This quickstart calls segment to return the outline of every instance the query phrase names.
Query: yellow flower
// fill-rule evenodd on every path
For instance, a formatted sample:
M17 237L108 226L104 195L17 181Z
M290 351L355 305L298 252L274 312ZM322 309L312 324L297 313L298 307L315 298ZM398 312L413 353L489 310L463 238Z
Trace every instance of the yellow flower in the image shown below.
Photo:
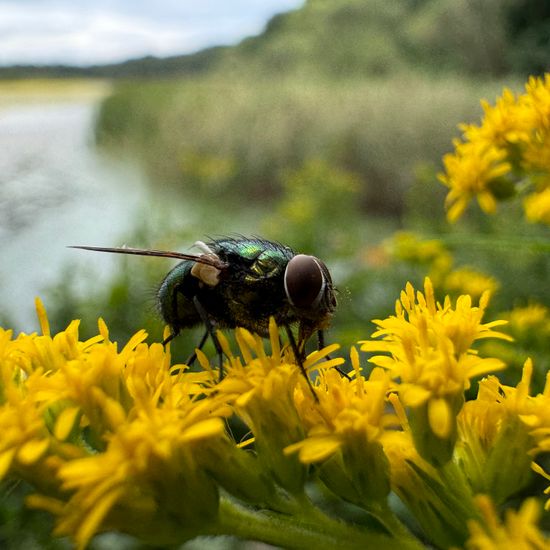
M20 334L14 341L12 331L0 330L0 430L2 434L0 441L0 480L11 471L25 472L25 478L46 490L55 484L54 475L60 459L67 456L81 456L81 451L76 447L62 444L62 438L57 437L46 400L31 388L37 386L65 361L86 347L87 343L82 343L80 347L74 345L73 338L79 323L72 323L67 330L65 338L50 338L47 321L43 317L41 324L45 333L43 336ZM53 453L59 460L50 458ZM37 304L40 312L41 304Z
M362 439L369 441L379 441L386 428L399 426L395 416L386 413L386 395L389 389L390 379L386 372L381 369L374 369L367 381L360 373L357 351L352 347L351 358L355 371L352 379L343 378L336 370L322 371L320 375L320 382L317 387L326 388L319 392L319 406L314 409L300 404L298 410L302 421L308 433L308 438L287 448L286 453L299 452L300 459L305 463L312 463L325 460L351 441Z
M499 287L498 281L493 277L485 274L479 271L469 267L463 267L451 271L445 276L443 284L446 291L452 293L457 293L466 294L474 298L479 298L487 291L492 295Z
M312 408L303 403L298 405L298 413L307 432L307 438L285 448L285 454L298 453L300 461L306 464L323 462L320 471L320 477L333 491L358 504L386 499L389 489L389 465L383 452L381 443L388 429L395 429L400 425L396 417L388 412L386 396L390 385L389 375L381 369L374 369L368 380L361 376L357 351L352 347L351 358L355 376L351 379L343 377L333 369L320 371L318 388L319 402L318 407ZM353 484L343 483L343 479L356 480Z
M477 505L481 512L483 517L482 521L473 520L468 523L470 536L464 547L468 550L544 550L549 547L550 541L537 526L540 515L540 507L534 498L525 500L518 511L509 508L505 514L505 521L501 522L490 499L483 495L479 495L476 500Z
M518 386L518 392L524 399L523 405L520 411L519 417L529 430L530 435L534 441L534 446L530 451L530 455L536 458L539 454L548 453L550 450L550 371L546 377L546 383L543 392L533 397L524 394L528 392L533 370L532 362L528 360L525 365L522 380ZM550 475L546 472L534 461L532 465L534 471L550 480ZM545 504L545 509L550 510L550 498ZM546 494L550 494L550 485L545 491ZM523 391L520 393L520 384Z
M416 292L409 282L396 305L396 314L384 320L374 320L379 328L372 336L383 340L362 341L362 351L383 352L389 355L376 355L370 358L370 362L389 370L393 379L400 381L396 388L405 407L409 407L411 415L409 419L420 454L429 461L442 462L449 460L456 435L456 415L462 406L464 390L469 388L471 378L492 371L504 368L504 364L497 359L479 357L471 347L474 341L490 337L511 339L505 335L492 329L506 321L496 321L484 324L480 323L490 295L486 292L482 295L479 307L474 307L469 296L459 296L454 309L448 296L442 304L436 303L431 282L427 277L424 294Z
M467 478L474 493L486 493L498 504L505 502L510 496L516 494L532 481L530 452L533 442L528 430L515 413L500 400L499 383L497 377L491 376L480 382L477 399L466 402L458 416L458 439L454 454L454 458Z
M415 518L423 530L426 538L439 548L447 548L465 540L467 536L466 521L478 516L474 506L471 492L464 478L454 468L436 468L419 455L406 421L404 419L405 430L389 432L384 439L384 450L391 465L391 485L393 490ZM395 406L400 409L398 401Z
M529 462L541 454L550 451L550 373L548 373L544 391L534 396L530 396L530 386L533 373L533 362L529 359L524 364L522 378L516 387L505 386L495 377L489 377L481 381L477 400L467 404L466 413L459 418L461 425L467 422L465 440L469 455L476 461L483 470L482 476L485 487L493 487L492 493L498 502L514 493L528 481L526 471L529 466L539 474L548 477L547 473L535 462ZM546 501L546 508L550 509L550 501ZM472 418L476 425L472 427Z
M534 188L540 191L546 188L550 185L550 131L536 132L533 138L524 144L522 151L522 170L529 175L534 184Z
M159 521L169 542L176 531L181 534L181 525L195 528L217 515L218 489L200 462L203 441L226 441L223 418L232 413L221 395L202 399L197 385L210 377L209 373L195 374L183 372L176 376L171 375L169 355L160 344L145 345L145 332L139 331L121 351L109 340L106 326L100 321L100 335L83 343L78 340L78 322L72 322L66 330L52 337L41 303L37 306L43 336L22 334L14 341L10 331L0 331L0 428L3 434L0 443L0 476L13 472L34 484L39 493L30 502L58 514L57 534L71 534L81 549L97 531L103 529L107 516L111 528L147 536L148 529L155 532Z
M384 243L384 247L391 256L397 260L411 263L415 265L425 266L429 271L430 276L432 280L439 281L445 278L446 274L450 271L453 263L453 257L441 240L435 239L423 239L414 233L403 231L399 231L389 240Z
M533 125L539 132L550 131L550 72L541 77L530 77L526 86L526 94L520 98L520 102L526 106L530 111L534 119Z
M455 221L461 216L470 200L476 196L482 209L488 213L494 212L497 200L512 196L517 191L527 187L526 182L538 191L526 197L525 206L526 214L529 221L549 223L547 201L544 191L548 188L550 175L550 73L543 78L530 78L524 94L516 96L506 88L494 107L482 100L484 115L480 125L460 125L464 139L454 141L455 152L444 156L445 173L438 176L440 181L450 189L446 200L449 221Z
M400 260L410 262L416 262L422 264L432 264L436 262L441 262L445 264L452 263L452 258L449 252L440 240L436 239L423 240L414 233L405 231L397 231L387 243L387 247L391 250L393 256Z
M252 431L258 458L264 469L271 473L280 485L292 493L303 491L307 469L297 458L285 456L284 448L304 438L304 429L297 411L298 406L304 409L317 407L310 388L291 354L291 349L281 349L278 328L272 318L269 325L271 353L266 353L262 339L244 329L236 329L235 334L242 357L234 356L224 335L219 333L220 342L228 359L226 365L227 375L214 389L226 397L228 403L232 404L238 414ZM338 358L323 361L326 356L337 349L338 345L333 345L309 355L304 362L304 368L309 371L318 365L327 370L344 362ZM322 400L324 388L316 383L314 390L318 398ZM209 363L201 353L199 357L204 369L210 369Z
M441 182L450 189L446 199L447 214L449 221L453 222L459 219L474 196L485 213L494 213L496 209L496 199L493 189L505 175L511 171L511 165L507 160L505 151L494 146L477 141L463 143L455 141L455 154L446 154L443 158L446 173L438 176Z
M509 314L509 324L511 332L519 337L532 331L541 332L545 335L550 336L550 309L542 304L533 303L527 306L514 308Z
M195 529L213 520L217 516L218 494L216 486L200 466L196 457L201 441L222 436L224 428L222 420L211 413L212 402L187 400L183 404L178 391L176 400L169 400L159 408L137 411L134 419L121 425L115 434L109 437L104 452L68 462L61 467L58 474L62 483L61 488L72 495L63 507L56 531L60 535L73 534L79 547L84 547L93 534L99 530L107 514L124 518L140 518L141 523L133 527L124 525L129 519L123 519L122 525L135 533L142 533L148 528L155 532L157 520L162 525L173 523Z
M3 402L0 408L0 431L2 435L0 439L0 479L4 478L10 470L27 469L38 481L42 478L47 482L51 479L52 471L47 465L39 460L48 453L51 442L51 436L44 424L43 420L45 409L44 405L37 404L33 398L28 396L25 388L13 383L4 383L2 388ZM4 362L0 361L2 376L5 382L7 376L14 376L13 371L8 373Z
M362 342L362 349L377 353L370 361L376 365L368 377L362 375L357 350L351 349L351 377L343 377L334 368L345 360L329 357L339 346L333 345L307 355L303 365L307 372L318 371L311 382L304 377L290 349L281 346L277 326L271 320L269 348L261 338L239 328L234 332L240 353L234 355L224 335L218 335L226 358L226 377L220 382L204 353L197 354L204 371L192 374L185 365L171 365L169 348L145 342L146 334L139 330L120 351L100 319L98 335L82 343L76 322L53 336L41 303L37 305L43 335L18 335L0 328L0 473L29 481L36 491L27 504L51 512L57 519L55 534L70 536L80 550L99 532L110 530L130 534L151 545L175 545L199 535L235 534L287 546L298 537L297 547L331 546L419 548L419 544L404 527L391 508L390 489L394 491L418 521L430 543L442 548L465 544L468 536L467 522L482 517L473 502L473 492L484 491L499 505L525 486L530 469L550 479L536 460L550 449L550 374L544 392L530 396L532 365L527 361L521 382L513 389L491 376L481 382L477 400L462 404L472 376L503 367L499 361L480 357L471 347L480 338L508 338L493 329L503 322L482 323L489 293L484 293L476 307L468 296L437 303L429 278L419 293L409 283L397 303L395 315L377 322L376 340ZM333 497L361 506L384 533L361 529L326 516L308 488L323 483ZM233 415L244 421L251 433L238 443L231 433Z
M541 222L550 225L550 186L542 191L533 193L527 196L524 200L524 204L525 214L528 221L535 223Z
M516 95L509 89L505 88L501 97L497 99L495 106L490 105L488 101L482 99L481 103L484 113L481 125L460 125L466 139L470 141L476 141L490 145L491 144L504 149L515 143L528 140L533 122L532 117L528 115L519 103Z
M525 350L540 350L543 354L539 357L543 361L545 358L544 352L550 350L550 308L542 304L535 302L523 307L516 307L506 314L509 321L509 331L511 335L517 343L516 347L518 356L521 357L519 365L523 364L526 354ZM540 369L538 375L545 375L544 362L543 362L539 365ZM542 386L543 381L537 380L537 385Z

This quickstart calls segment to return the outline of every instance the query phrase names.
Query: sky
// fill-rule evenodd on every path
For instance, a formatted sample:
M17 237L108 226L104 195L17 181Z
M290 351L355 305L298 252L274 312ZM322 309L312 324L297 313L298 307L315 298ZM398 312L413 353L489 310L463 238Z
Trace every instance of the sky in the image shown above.
M260 33L272 15L300 7L305 0L0 0L0 66L19 64L66 64L82 66L113 63L149 55L166 56L190 53L209 46L233 44L248 36Z

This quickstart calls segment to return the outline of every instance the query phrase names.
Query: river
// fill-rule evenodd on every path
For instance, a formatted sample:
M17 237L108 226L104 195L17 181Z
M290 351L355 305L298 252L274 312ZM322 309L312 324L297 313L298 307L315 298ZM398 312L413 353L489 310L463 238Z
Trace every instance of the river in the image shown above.
M93 143L93 128L98 105L98 99L84 98L50 102L14 104L0 108L0 318L9 319L15 329L30 332L37 329L33 299L61 277L64 266L77 261L88 262L89 268L97 271L100 279L102 273L110 269L112 258L104 255L75 260L76 251L65 247L72 244L122 244L125 233L131 230L149 191L144 176L136 166L106 158L95 149Z

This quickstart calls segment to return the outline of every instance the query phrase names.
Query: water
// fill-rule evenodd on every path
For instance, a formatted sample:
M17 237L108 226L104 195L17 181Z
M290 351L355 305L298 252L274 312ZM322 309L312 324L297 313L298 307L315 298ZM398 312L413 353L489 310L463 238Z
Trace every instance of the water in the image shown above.
M86 99L53 103L13 105L0 110L0 317L8 317L16 330L32 331L37 328L34 311L34 297L41 294L46 287L56 281L64 266L75 261L85 262L100 275L110 269L112 258L105 255L75 259L78 252L65 247L72 244L101 244L120 245L122 236L132 228L149 191L145 179L137 167L107 159L96 151L93 145L92 134L97 103Z

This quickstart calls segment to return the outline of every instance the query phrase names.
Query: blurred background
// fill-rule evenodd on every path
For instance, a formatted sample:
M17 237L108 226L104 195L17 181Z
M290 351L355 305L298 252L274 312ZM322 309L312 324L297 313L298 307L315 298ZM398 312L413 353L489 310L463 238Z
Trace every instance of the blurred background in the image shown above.
M83 338L95 334L98 315L104 317L115 339L124 341L140 327L147 327L151 341L161 340L163 327L156 312L156 288L174 261L118 256L66 249L66 245L129 246L187 251L197 239L230 234L261 235L326 260L339 291L339 309L329 337L345 346L371 334L371 319L390 314L399 291L408 279L417 286L428 273L442 292L479 294L482 287L494 289L493 311L536 303L548 307L549 258L516 238L519 234L533 242L548 235L541 228L524 224L516 203L505 204L496 218L482 216L473 205L464 221L452 226L446 222L443 203L446 190L437 180L442 155L450 150L460 122L479 122L481 97L493 102L505 86L520 92L528 75L544 73L550 58L550 5L534 0L368 0L205 1L200 4L175 2L83 2L36 0L17 2L0 0L0 315L2 324L27 333L37 329L33 299L42 296L55 332L80 317ZM175 341L176 360L182 360L197 340L191 333Z
M339 294L339 309L327 339L346 346L373 333L372 319L388 316L407 280L419 287L429 274L441 295L469 292L476 300L485 287L495 292L488 318L509 317L512 333L517 315L516 345L489 350L518 369L528 353L534 357L542 383L550 355L550 259L536 244L548 239L548 229L525 223L518 201L500 205L497 217L482 216L474 204L461 222L449 226L444 211L445 188L437 181L442 155L451 150L459 122L480 122L482 97L493 102L505 86L519 93L529 75L541 75L550 65L550 3L531 0L205 0L201 2L137 1L0 0L0 325L26 332L38 331L33 297L42 297L54 332L65 328L72 319L81 319L82 339L96 334L98 315L107 321L113 340L124 342L141 327L148 329L150 342L162 340L163 326L156 311L156 289L174 262L162 259L119 256L67 249L66 245L129 246L192 252L195 240L229 234L260 235L322 258L331 269ZM175 361L183 361L199 338L190 331L173 342ZM525 314L537 331L525 331Z
M548 257L509 239L519 233L534 239L548 235L535 226L526 227L514 204L504 206L505 215L487 219L472 207L464 221L451 227L446 221L443 203L446 190L437 180L442 155L452 149L452 139L459 136L458 123L480 121L480 98L493 102L505 86L520 92L528 75L543 73L550 58L550 5L533 0L364 0L206 1L197 6L179 2L118 2L10 1L0 1L0 316L3 324L28 333L37 329L33 300L38 294L44 301L54 330L62 330L73 318L80 318L83 337L95 334L98 315L104 316L114 338L124 341L140 327L147 327L152 342L161 339L163 327L156 312L156 288L174 261L118 256L66 249L66 245L129 246L189 251L196 240L228 234L261 235L326 260L339 291L339 308L330 337L346 345L371 334L371 319L388 315L407 279L418 285L426 274L436 278L440 291L476 293L484 285L495 289L494 310L547 301ZM175 342L184 354L195 345L195 334Z

